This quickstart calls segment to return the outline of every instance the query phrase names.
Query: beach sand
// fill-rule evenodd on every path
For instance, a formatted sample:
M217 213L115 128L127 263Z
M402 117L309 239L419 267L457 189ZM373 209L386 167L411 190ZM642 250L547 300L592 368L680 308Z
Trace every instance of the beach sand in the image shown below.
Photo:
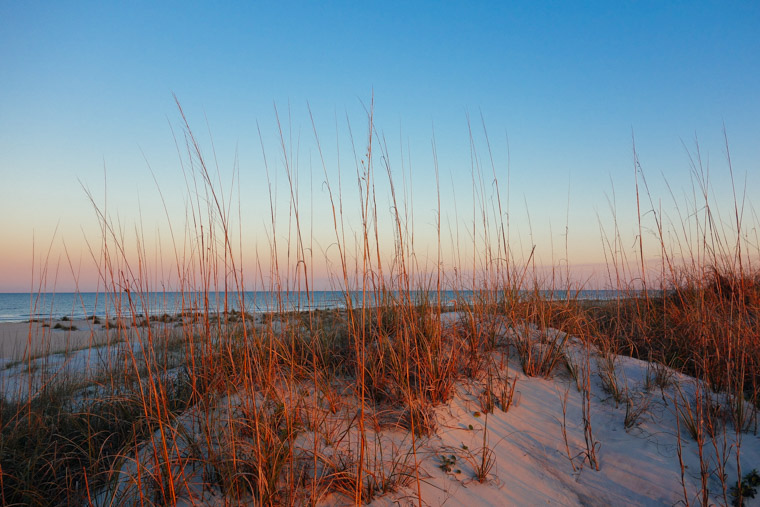
M411 505L418 493L426 505L672 505L684 503L683 490L696 505L700 489L700 445L686 434L683 411L676 405L695 407L697 389L707 392L698 380L670 370L670 382L657 388L650 385L651 364L625 356L606 355L588 348L589 396L587 401L593 420L593 435L588 437L583 415L584 397L570 371L561 370L545 378L525 375L517 356L498 350L488 359L490 376L512 386L514 396L507 407L494 405L489 413L482 407L486 378L457 379L452 398L434 408L434 433L419 440L413 453L411 432L391 425L368 430L372 461L389 474L409 474L410 480L401 482L373 499L372 506ZM58 377L76 380L117 362L126 345L117 339L126 337L137 352L147 326L106 333L101 324L86 320L0 324L0 390L10 399L26 399L30 393L38 392L46 381ZM193 453L209 457L196 425L198 417L212 422L221 435L250 393L244 388L223 393L210 407L191 406L171 423L184 438L170 441L171 458L183 480L178 503L222 505L226 500L221 489L209 487L201 468L185 458ZM334 395L341 400L329 424L351 436L328 441L314 438L315 434L305 428L294 443L299 452L314 453L313 442L319 442L316 452L329 465L332 456L350 456L352 442L358 441L356 426L350 427L357 411L352 395ZM760 463L760 440L752 430L738 435L731 429L718 435L725 440L725 452L708 440L701 449L710 468L714 471L718 449L730 486L739 478L735 450L741 444L742 476ZM154 448L149 440L136 447L135 455L123 461L114 488L94 492L95 504L105 504L118 497L128 503L142 497L138 466L150 466ZM606 361L614 361L617 380L631 404L615 402L600 374ZM579 339L571 338L564 345L566 361L580 371L587 350ZM714 473L707 478L712 503L724 504L720 481ZM348 505L351 499L332 492L319 500L319 505ZM181 323L173 319L167 322L154 321L152 331L168 334ZM308 380L299 385L294 403L310 403ZM450 312L441 317L445 325L454 325L463 315ZM645 407L632 423L625 424L630 408ZM590 462L587 436L598 458L598 468ZM11 364L31 352L33 357L25 364ZM745 499L745 506L758 506L760 499ZM482 474L477 470L485 464L484 457L490 464ZM54 329L57 324L78 329ZM713 404L722 398L710 393ZM525 326L525 334L538 332Z
M83 379L112 369L130 349L140 359L159 340L163 341L174 336L173 330L177 322L151 322L150 329L141 317L136 328L121 324L115 319L110 319L106 330L105 319L88 320L84 319L18 323L0 323L0 395L18 399L26 399L30 392L35 392L52 379L61 375L70 379Z
M81 349L92 346L105 345L115 340L116 332L115 325L107 333L101 324L82 319L78 320L12 323L0 323L0 359L15 360L47 354Z

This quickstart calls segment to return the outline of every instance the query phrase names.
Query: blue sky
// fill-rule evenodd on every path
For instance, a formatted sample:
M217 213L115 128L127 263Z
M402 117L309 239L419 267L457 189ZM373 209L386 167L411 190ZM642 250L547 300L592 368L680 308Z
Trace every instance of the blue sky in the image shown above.
M628 2L228 2L223 4L194 2L0 2L0 210L1 214L0 290L29 290L34 262L52 241L52 263L72 264L85 286L93 280L86 241L97 239L97 221L82 184L101 197L107 173L109 208L125 225L141 221L150 229L165 221L149 165L173 211L184 216L182 174L171 130L181 125L173 94L177 96L207 150L211 131L222 177L227 181L237 158L246 214L252 224L247 245L265 245L261 226L266 190L258 127L281 187L285 181L280 163L273 103L297 141L301 182L311 178L317 203L322 170L317 167L307 103L311 106L322 142L333 146L339 136L346 152L346 116L358 138L364 139L364 108L374 95L376 128L387 137L396 170L400 171L399 145L413 168L412 190L420 237L428 238L435 204L431 189L433 129L444 187L445 215L454 221L453 194L463 208L472 193L467 115L475 131L479 156L486 156L480 118L485 120L501 180L506 180L507 136L509 140L511 221L525 243L539 243L543 262L550 263L566 221L570 228L571 261L578 264L602 262L597 216L609 219L607 200L614 186L621 228L629 231L634 223L632 136L656 199L668 199L663 174L677 195L690 188L688 148L693 150L695 137L712 170L715 198L729 206L722 128L726 126L734 168L740 180L746 175L749 195L760 190L760 35L760 6L755 2ZM60 287L69 288L71 267L61 268ZM336 155L326 153L332 175Z

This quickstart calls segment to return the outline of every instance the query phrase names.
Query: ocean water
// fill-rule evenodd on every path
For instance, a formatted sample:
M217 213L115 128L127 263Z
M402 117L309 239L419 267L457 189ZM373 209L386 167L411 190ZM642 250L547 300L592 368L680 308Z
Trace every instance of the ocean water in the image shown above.
M114 294L88 292L72 293L0 293L0 322L23 322L32 319L50 320L59 319L65 316L75 319L96 315L100 317L119 314L129 316L134 312L138 314L158 315L208 309L212 312L224 311L225 307L229 310L239 310L243 307L249 312L283 311L317 309L343 308L346 304L346 293L342 291L313 291L308 299L305 292L280 293L263 291L242 292L242 304L238 293L227 294L226 303L224 293L210 292L207 299L198 293L162 292L132 294L128 297L126 293ZM442 303L471 302L475 296L475 291L441 291ZM579 299L607 300L616 298L620 293L615 290L584 290L576 294ZM371 306L375 304L374 296L368 293L364 299L361 292L351 292L352 305L357 306L364 304ZM543 291L542 296L560 300L567 296L565 291ZM423 297L436 298L435 292L412 291L411 297L418 301Z

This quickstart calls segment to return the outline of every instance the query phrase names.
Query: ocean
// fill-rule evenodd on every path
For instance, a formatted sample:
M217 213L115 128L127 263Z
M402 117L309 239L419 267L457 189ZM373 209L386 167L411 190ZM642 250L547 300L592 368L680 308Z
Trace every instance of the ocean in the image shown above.
M131 294L131 303L126 293L115 294L90 292L68 293L54 293L0 293L0 322L23 322L32 319L50 320L65 317L80 319L95 315L101 317L119 313L123 316L130 316L132 312L151 315L173 314L182 311L202 311L207 307L212 313L225 310L224 292L208 292L208 302L201 293L161 292ZM258 312L342 308L346 306L346 293L342 291L312 291L309 299L305 292L282 293L263 291L242 292L242 305L238 293L227 293L227 310L240 310L243 305L247 312ZM616 290L584 290L573 294L577 299L594 300L608 300L616 298L621 293ZM473 290L459 291L441 291L442 304L457 302L471 302L476 294ZM371 306L375 303L373 295L369 292L364 300L361 292L355 291L349 293L354 307L363 304ZM423 291L412 291L411 297L418 302L423 297L436 298L435 292ZM566 291L542 291L543 296L560 300L566 297Z

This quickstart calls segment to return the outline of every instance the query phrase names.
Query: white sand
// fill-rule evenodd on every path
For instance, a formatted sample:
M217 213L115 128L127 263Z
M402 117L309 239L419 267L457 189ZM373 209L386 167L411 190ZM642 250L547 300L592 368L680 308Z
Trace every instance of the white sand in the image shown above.
M585 445L581 411L581 396L572 381L556 377L550 380L526 377L517 364L512 364L512 375L518 375L518 403L505 414L498 407L488 417L487 446L494 452L495 467L483 484L474 479L473 464L478 463L482 453L485 416L474 417L481 410L475 395L483 387L472 384L462 385L456 398L438 410L440 431L426 446L422 469L426 478L421 485L422 498L427 505L468 506L535 505L685 505L681 481L674 400L679 395L673 387L646 393L643 388L647 365L641 361L625 357L618 357L619 382L626 380L630 394L647 398L651 407L637 425L624 429L625 405L615 406L614 400L603 391L597 377L593 377L591 415L593 437L598 443L599 471L592 469L582 455ZM699 505L700 484L698 446L681 425L686 488L690 505ZM745 474L760 464L760 439L752 433L743 433L741 447L742 469ZM704 448L712 473L708 482L712 503L723 505L722 489L715 472L715 452L708 438ZM373 505L383 506L413 502L416 492L414 486L376 500ZM727 432L730 458L726 467L730 485L736 483L735 436L730 426ZM576 471L572 467L562 435L562 401L566 391L568 396L566 417L569 449ZM695 381L685 376L675 375L689 399ZM443 455L457 457L451 472L444 472L440 467ZM745 500L745 505L759 505L755 500Z
M484 378L457 383L454 399L436 409L437 433L423 442L417 452L419 484L423 505L473 506L532 505L684 505L684 486L690 505L700 505L700 473L699 448L681 423L681 453L684 465L682 482L675 401L692 404L699 381L673 372L673 385L645 390L649 363L622 356L614 357L618 384L636 404L646 403L649 407L632 427L625 429L626 403L617 404L602 385L598 373L602 359L596 352L591 352L591 423L600 470L593 469L584 455L586 448L582 410L582 396L569 374L561 372L548 379L525 376L516 358L502 358L498 352L493 358L501 376L517 380L514 402L506 414L497 406L492 414L484 414L477 398L484 388ZM225 504L221 492L204 484L203 474L187 463L182 477L186 481L180 492L180 504ZM728 487L737 483L737 435L729 421L719 433L718 449L725 445L724 461ZM409 434L398 430L383 430L369 436L383 448L385 457L409 455ZM710 473L708 480L711 504L724 505L714 443L707 437L703 450ZM739 434L743 475L760 466L760 438L751 431ZM417 483L413 481L401 489L373 499L372 506L417 505ZM87 330L72 332L44 332L52 346L86 345L97 333ZM137 494L133 460L128 460L121 471L119 493L126 500ZM483 436L495 465L482 483L475 479L475 469L483 455ZM30 325L2 325L3 333L15 332L17 351L22 349ZM186 435L195 432L194 408L176 421ZM216 403L221 422L231 413L226 406L236 403L240 395L233 394ZM178 462L186 464L189 453L184 438L171 445ZM321 500L322 505L348 505L351 500L332 493ZM569 340L567 353L579 361L584 353L578 341ZM296 445L308 452L313 436L305 431ZM343 452L340 448L327 446L319 451L324 454ZM760 499L745 499L745 506L760 506ZM441 468L445 455L450 462L448 471ZM150 444L143 445L139 454L150 453ZM567 397L566 414L563 418L562 400ZM77 355L65 360L78 365ZM563 425L567 433L567 450L563 435ZM347 407L346 414L355 413L355 408ZM82 359L93 351L82 350ZM56 354L46 360L55 361Z
M597 377L592 378L591 419L599 466L598 472L582 457L585 446L580 394L570 376L561 374L549 379L526 377L515 360L509 361L509 375L518 379L514 405L505 413L497 407L487 418L487 446L495 465L482 483L475 478L475 468L481 461L486 420L477 398L484 385L476 380L457 384L457 393L450 402L437 408L437 433L418 448L421 505L474 507L479 506L587 505L602 506L644 505L659 506L685 505L678 451L675 400L679 395L677 387L644 391L648 363L625 357L617 357L619 380L633 397L650 401L649 409L634 426L626 430L624 426L625 405L618 406L603 389ZM175 442L171 447L176 459L175 473L186 481L179 490L179 505L226 505L225 499L218 489L204 487L203 474L185 458L189 452L181 442ZM700 469L697 445L681 425L684 481L690 505L700 505ZM368 432L368 450L383 445L386 461L407 455L406 464L412 465L409 434L389 429L378 433ZM374 497L371 506L418 505L416 481L397 491ZM742 470L745 474L760 464L760 438L751 432L741 433ZM711 472L708 482L711 505L724 505L722 489L716 474L716 456L709 437L703 449ZM735 433L729 423L725 434L727 439L726 469L729 487L737 482ZM121 470L120 499L136 498L135 461L129 460ZM686 401L693 397L696 379L673 373ZM351 498L329 493L320 500L319 505L351 505ZM219 401L213 420L241 400L237 394ZM191 410L176 423L188 432L195 426L192 422L198 415ZM562 400L566 392L567 396L566 424L570 458L562 434ZM313 433L305 432L295 442L299 449L310 449ZM150 463L150 444L141 449L141 463ZM339 446L327 446L319 451L324 455L341 453ZM760 505L757 499L744 499L748 507ZM444 456L451 461L448 471L441 468ZM114 499L106 494L99 500Z

